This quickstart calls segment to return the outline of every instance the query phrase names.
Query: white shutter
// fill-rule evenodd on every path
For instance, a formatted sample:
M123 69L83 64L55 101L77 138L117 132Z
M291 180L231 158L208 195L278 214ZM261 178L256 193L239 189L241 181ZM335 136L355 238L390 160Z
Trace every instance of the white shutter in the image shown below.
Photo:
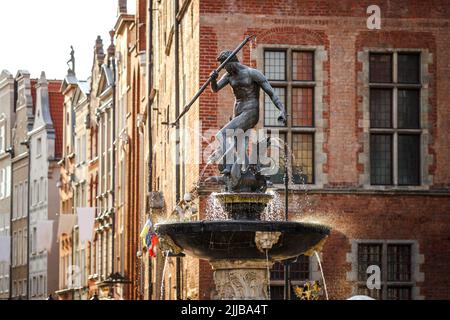
M0 169L0 199L3 199L5 196L5 174L6 169L5 168L1 168L3 169Z
M5 190L6 197L10 197L11 193L11 166L7 166L6 169Z
M0 153L6 152L5 151L5 147L6 143L5 138L5 124L3 123L0 127Z

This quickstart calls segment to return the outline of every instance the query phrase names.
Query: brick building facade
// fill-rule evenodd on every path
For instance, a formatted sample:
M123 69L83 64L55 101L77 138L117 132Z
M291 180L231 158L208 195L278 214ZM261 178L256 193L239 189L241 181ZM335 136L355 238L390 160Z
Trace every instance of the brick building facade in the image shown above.
M197 132L201 122L201 135L209 139L211 130L217 130L226 123L233 111L233 95L228 88L216 94L206 90L180 123L181 135L167 126L177 115L217 65L216 57L223 49L232 49L251 33L257 38L238 55L242 62L263 71L288 109L289 119L287 127L280 126L268 98L261 94L259 129L279 130L293 152L294 182L305 181L307 185L295 184L291 186L289 215L292 220L313 221L329 225L333 230L321 253L330 299L344 299L357 293L370 294L381 299L448 299L450 295L448 278L449 264L450 154L448 97L450 42L450 2L444 1L432 6L423 1L378 1L381 14L381 29L369 30L367 9L372 3L365 1L325 1L315 2L293 1L186 1L155 2L152 27L153 87L156 93L151 106L153 154L152 188L164 195L164 209L153 210L155 220L170 217L185 192L193 193L200 212L191 219L204 219L209 193L217 189L203 182L204 162L196 165L194 140L185 132ZM165 299L175 299L177 290L180 298L209 299L214 295L211 269L208 262L188 258L170 258L165 281ZM371 264L381 265L383 289L367 292L365 268ZM293 269L297 280L316 278L316 259L301 259ZM159 298L163 257L155 259L153 298ZM275 175L272 179L278 192L284 193L279 177ZM278 269L272 271L273 284L282 276L282 271ZM280 286L272 285L272 297L280 297ZM205 177L215 172L206 167ZM176 163L177 158L182 159L180 167ZM202 141L202 148L207 149L207 143ZM181 153L176 153L179 142Z

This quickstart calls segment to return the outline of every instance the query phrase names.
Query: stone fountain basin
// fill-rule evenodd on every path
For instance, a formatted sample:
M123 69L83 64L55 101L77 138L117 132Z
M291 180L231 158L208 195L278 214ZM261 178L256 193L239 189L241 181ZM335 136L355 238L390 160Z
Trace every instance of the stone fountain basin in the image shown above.
M317 245L329 235L331 229L325 226L308 223L284 221L271 222L267 221L245 221L225 220L223 221L207 221L164 223L157 224L155 228L156 232L161 239L171 241L186 254L197 258L209 260L230 259L266 259L266 253L258 249L255 240L255 232L281 232L279 239L268 252L270 260L282 260L299 256Z

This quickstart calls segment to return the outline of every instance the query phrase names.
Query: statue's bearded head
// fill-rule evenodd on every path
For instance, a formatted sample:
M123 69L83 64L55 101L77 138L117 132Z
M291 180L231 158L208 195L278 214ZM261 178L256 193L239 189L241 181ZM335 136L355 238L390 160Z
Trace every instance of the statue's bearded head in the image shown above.
M239 61L236 55L234 55L228 62L225 66L225 68L229 74L230 73L233 72L234 68L235 70L235 65L239 63ZM232 51L230 50L225 50L221 52L217 58L217 62L218 60L221 64L222 63L232 54Z

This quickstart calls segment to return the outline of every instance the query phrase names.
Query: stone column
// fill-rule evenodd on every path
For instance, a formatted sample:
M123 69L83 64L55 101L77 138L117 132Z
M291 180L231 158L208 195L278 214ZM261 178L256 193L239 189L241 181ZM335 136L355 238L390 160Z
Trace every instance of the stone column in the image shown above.
M260 260L217 260L213 261L210 261L214 271L214 279L219 300L265 300L269 299L268 288L269 281L268 276L268 267L271 268L273 263L272 261Z

